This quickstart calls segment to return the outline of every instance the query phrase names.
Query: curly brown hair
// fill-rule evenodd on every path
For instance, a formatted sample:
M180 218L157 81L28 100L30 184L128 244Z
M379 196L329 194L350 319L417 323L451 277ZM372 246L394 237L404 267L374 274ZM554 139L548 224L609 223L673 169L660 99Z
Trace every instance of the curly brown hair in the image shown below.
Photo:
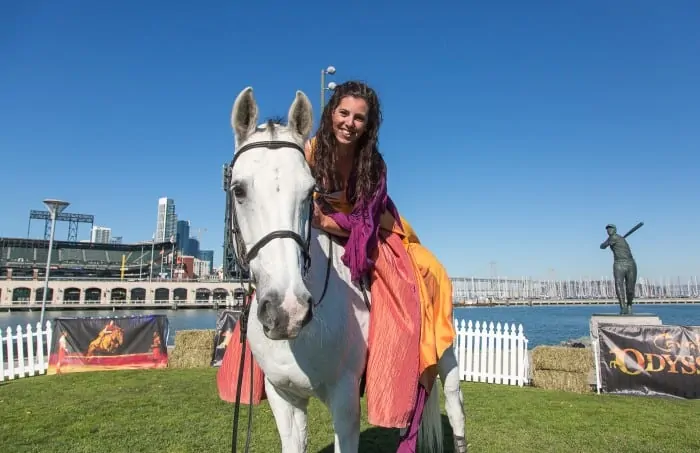
M382 174L385 170L385 163L381 154L378 149L379 133L379 128L382 121L382 116L379 99L375 91L366 84L358 81L349 81L337 86L322 113L316 137L312 161L313 173L319 187L329 191L339 190L342 186L341 177L337 169L337 142L333 129L332 115L343 98L349 96L364 99L368 106L365 131L356 143L357 149L354 158L348 186L346 192L349 201L366 200L373 195Z

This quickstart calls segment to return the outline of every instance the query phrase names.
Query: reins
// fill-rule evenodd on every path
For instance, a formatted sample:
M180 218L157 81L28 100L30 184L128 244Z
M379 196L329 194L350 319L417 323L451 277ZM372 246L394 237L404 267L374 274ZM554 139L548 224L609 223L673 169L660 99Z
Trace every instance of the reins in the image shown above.
M240 328L241 356L239 366L237 383L236 396L234 407L232 438L232 452L235 453L237 448L238 421L240 406L240 398L242 389L243 373L245 361L247 330L248 318L254 290L249 280L248 289L244 297L244 304L238 321ZM249 393L248 415L247 432L246 437L245 452L249 451L250 440L252 431L252 415L253 403L252 405L253 393L254 373L251 353Z
M309 221L306 241L304 241L298 233L290 230L278 230L270 232L258 240L248 251L240 230L235 207L235 201L232 202L232 225L226 227L231 227L234 238L236 258L240 267L250 274L250 263L264 246L275 239L291 238L300 246L304 260L303 267L304 276L307 276L311 263L310 251L311 231L311 222L314 210L313 199L311 197L309 209ZM247 331L250 312L254 290L249 279L242 310L238 321L240 329L241 355L237 379L236 397L234 405L232 436L232 453L237 452L238 423L240 408L240 400L246 356ZM226 170L230 174L239 156L247 151L257 148L276 149L289 147L298 150L304 155L304 148L293 142L271 140L251 143L240 148L236 153L230 165ZM253 392L254 376L252 350L250 351L250 377L247 430L245 448L245 453L249 451L252 426ZM317 307L323 300L327 290L332 262L332 239L329 234L325 233L329 240L328 260L324 282L323 291L318 301L314 303L312 307ZM228 192L231 188L225 187ZM366 293L365 300L368 304Z

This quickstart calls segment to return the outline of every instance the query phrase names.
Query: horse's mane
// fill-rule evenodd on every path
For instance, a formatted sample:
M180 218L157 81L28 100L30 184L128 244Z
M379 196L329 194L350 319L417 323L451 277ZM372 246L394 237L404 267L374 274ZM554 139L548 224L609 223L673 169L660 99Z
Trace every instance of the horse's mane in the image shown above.
M268 128L273 128L278 125L285 125L283 116L274 116L270 117L265 121Z
M265 120L265 123L257 128L264 128L265 132L269 133L273 140L276 135L278 128L287 126L284 121L284 117L280 116L272 116Z

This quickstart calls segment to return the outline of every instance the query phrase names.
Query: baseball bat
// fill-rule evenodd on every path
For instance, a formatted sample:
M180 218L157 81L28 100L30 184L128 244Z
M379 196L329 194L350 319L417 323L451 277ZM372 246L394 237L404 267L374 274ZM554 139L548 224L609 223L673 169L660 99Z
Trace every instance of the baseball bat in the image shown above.
M644 223L642 222L640 222L636 225L623 236L623 238L626 238L644 225Z

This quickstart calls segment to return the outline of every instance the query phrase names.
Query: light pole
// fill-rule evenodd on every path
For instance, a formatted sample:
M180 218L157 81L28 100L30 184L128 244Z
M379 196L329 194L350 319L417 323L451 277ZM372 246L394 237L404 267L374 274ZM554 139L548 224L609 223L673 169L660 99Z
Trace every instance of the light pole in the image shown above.
M171 247L172 245L171 262L171 269L170 278L172 281L173 277L173 272L175 261L175 237L171 235L170 239Z
M153 282L152 281L152 277L154 262L154 251L155 239L156 233L153 233L152 238L151 257L149 271L149 283Z
M336 86L336 82L330 82L326 87L325 80L325 74L331 75L335 74L336 70L335 66L329 66L326 68L321 70L321 113L325 105L325 90L334 90Z
M57 216L62 213L65 208L70 204L64 201L52 199L45 199L43 202L47 208L51 216L51 228L46 267L45 274L44 287L42 296L42 300L40 320L40 325L43 330L45 307L47 300L49 278L53 244L56 220Z

